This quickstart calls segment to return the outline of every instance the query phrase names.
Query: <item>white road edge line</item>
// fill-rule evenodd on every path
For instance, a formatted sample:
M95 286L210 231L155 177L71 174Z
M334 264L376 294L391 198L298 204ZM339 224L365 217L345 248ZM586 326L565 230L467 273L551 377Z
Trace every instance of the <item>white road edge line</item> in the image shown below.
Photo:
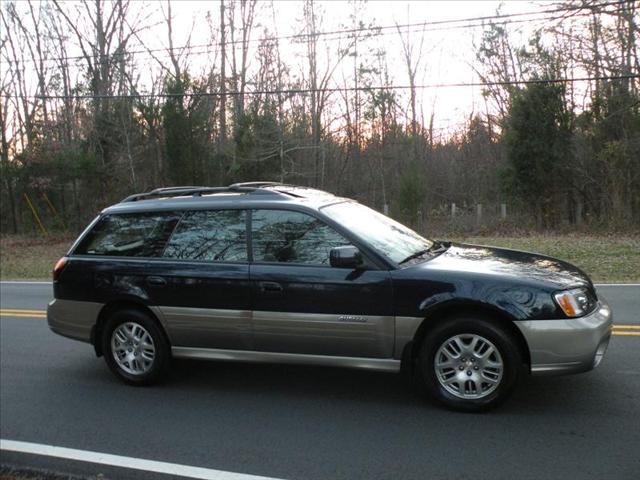
M614 286L631 287L636 287L640 286L640 283L595 283L594 286L599 287L610 287Z
M280 480L272 477L258 476L184 465L102 453L54 446L27 442L0 439L0 450L39 455L104 465L184 477L188 478L210 480Z
M32 284L47 285L51 285L52 283L53 282L45 281L0 281L0 284Z

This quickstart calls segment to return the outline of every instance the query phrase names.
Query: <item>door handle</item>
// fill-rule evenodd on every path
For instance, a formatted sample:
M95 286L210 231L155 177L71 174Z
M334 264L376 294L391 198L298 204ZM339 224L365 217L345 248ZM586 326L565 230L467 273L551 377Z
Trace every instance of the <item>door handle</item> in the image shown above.
M146 280L147 284L151 286L165 286L167 283L166 279L162 277L158 276L150 276L146 278Z
M260 282L259 285L261 292L268 293L280 293L284 290L281 284L274 282Z

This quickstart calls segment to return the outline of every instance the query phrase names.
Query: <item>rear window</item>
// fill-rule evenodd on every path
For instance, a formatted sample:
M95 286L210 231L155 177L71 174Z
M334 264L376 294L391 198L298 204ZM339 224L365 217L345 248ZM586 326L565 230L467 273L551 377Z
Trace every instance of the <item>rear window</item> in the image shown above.
M83 240L74 253L88 255L102 255L136 257L157 257L161 256L167 242L180 218L181 214L174 212L155 212L151 213L143 213L108 215L101 218L91 231Z

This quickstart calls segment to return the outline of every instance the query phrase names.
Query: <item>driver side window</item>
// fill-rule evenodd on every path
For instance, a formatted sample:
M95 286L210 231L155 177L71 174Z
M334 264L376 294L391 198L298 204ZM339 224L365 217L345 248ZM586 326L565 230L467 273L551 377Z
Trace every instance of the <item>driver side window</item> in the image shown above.
M329 265L329 253L332 248L351 244L345 238L323 222L316 218L304 213L282 210L255 210L252 217L252 242L253 258L255 262L275 262L317 265Z

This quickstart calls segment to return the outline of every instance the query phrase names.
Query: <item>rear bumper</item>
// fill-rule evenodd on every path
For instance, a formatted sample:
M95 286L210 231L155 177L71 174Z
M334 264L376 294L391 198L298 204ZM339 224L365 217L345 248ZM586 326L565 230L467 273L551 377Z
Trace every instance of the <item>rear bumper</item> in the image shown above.
M531 373L535 375L553 375L579 373L591 370L599 365L606 351L611 334L612 324L612 311L604 300L600 299L597 308L591 313L581 318L526 321L518 321L514 322L522 333L529 347L531 359Z
M47 310L47 321L49 326L52 331L60 335L70 338L90 343L91 341L91 332L92 328L96 323L100 311L103 305L98 303L55 299L49 303Z

